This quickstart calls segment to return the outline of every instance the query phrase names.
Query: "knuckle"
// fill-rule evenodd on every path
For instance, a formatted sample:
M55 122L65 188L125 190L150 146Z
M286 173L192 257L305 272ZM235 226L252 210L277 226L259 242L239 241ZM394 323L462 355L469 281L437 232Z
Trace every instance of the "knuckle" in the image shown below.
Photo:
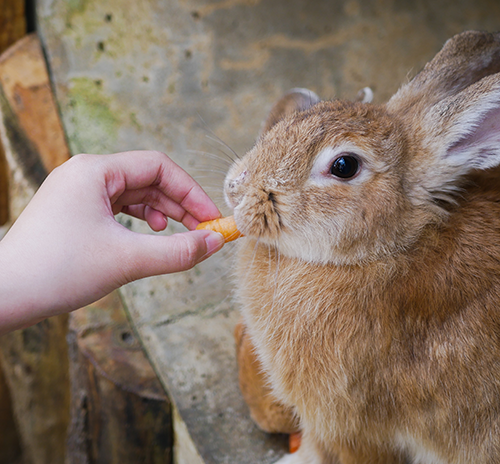
M161 193L158 189L152 188L148 188L145 193L144 196L143 203L144 203L153 207L158 206L161 202Z
M197 242L193 239L185 235L180 235L181 239L179 243L179 263L181 267L187 269L193 267L197 263L199 255L200 250Z
M71 157L66 164L69 166L77 166L81 168L91 163L93 158L94 158L94 155L84 154L78 154Z
M62 173L65 175L72 173L76 175L80 175L83 173L85 173L92 164L94 156L86 154L79 154L73 156L67 161L61 165L56 168L53 172L58 173Z

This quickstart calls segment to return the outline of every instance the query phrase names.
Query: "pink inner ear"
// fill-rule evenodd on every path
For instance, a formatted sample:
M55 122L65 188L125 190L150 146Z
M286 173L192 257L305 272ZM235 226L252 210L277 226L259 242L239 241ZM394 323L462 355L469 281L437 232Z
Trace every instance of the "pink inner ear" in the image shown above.
M495 107L486 113L477 126L471 130L468 126L462 127L467 134L449 148L447 157L457 158L460 164L471 163L470 168L486 169L500 164L500 107Z

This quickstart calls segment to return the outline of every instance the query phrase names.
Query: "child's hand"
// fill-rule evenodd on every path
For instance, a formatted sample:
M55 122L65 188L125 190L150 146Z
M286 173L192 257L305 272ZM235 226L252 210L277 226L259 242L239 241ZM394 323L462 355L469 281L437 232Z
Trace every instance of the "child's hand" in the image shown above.
M168 217L183 223L190 230L194 229L199 222L219 217L219 211L203 190L191 177L163 153L143 151L106 155L77 155L52 172L0 244L0 333L34 323L46 317L79 308L96 300L128 282L148 276L187 270L220 249L224 242L222 235L208 231L193 231L167 236L137 234L120 225L113 216L120 211L146 220L153 230L158 231L165 229Z

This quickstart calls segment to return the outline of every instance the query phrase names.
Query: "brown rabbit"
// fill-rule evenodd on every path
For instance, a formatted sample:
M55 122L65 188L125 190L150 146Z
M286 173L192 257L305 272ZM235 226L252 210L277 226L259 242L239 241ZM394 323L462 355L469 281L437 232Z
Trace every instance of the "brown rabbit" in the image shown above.
M225 182L225 193L244 238L239 241L236 271L238 297L246 330L275 397L298 416L304 437L299 451L280 460L280 464L375 464L500 464L500 168L500 61L500 35L468 31L449 40L440 53L384 106L338 101L304 104L304 92L295 92L286 99L297 100L299 111L286 104L282 113L276 112L252 150L231 168Z

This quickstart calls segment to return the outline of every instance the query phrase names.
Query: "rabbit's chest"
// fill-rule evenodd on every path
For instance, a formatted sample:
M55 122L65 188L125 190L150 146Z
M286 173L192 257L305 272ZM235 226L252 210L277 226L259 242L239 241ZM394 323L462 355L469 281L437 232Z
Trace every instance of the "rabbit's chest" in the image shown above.
M324 405L329 403L328 413L347 421L359 416L366 403L384 400L375 396L370 377L375 376L373 366L382 364L373 358L382 351L374 345L386 343L383 338L373 339L379 329L354 307L356 288L343 279L348 278L323 267L309 266L281 257L279 261L270 259L269 254L256 252L251 256L243 258L245 272L239 273L238 296L245 321L260 359L269 375L276 393L282 400L297 407L303 411L315 411L316 420L320 418L318 411L325 411Z

